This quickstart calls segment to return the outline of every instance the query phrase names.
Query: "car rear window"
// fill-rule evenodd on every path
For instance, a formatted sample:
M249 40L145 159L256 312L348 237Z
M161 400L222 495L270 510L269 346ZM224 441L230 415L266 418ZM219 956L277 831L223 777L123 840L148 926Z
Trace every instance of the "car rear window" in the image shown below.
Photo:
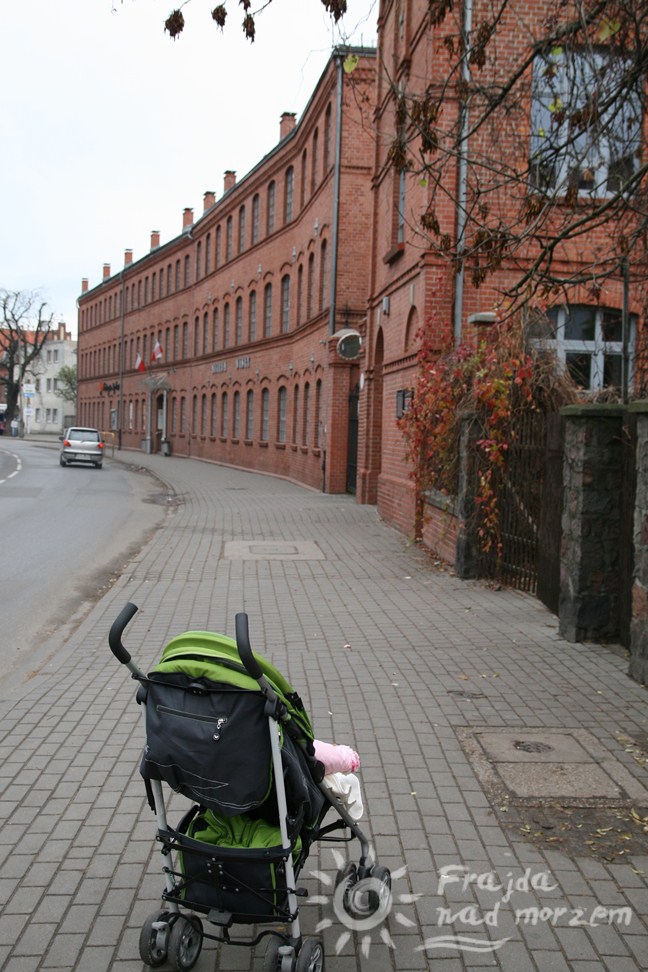
M88 441L100 441L99 433L95 430L70 429L68 436L69 439Z

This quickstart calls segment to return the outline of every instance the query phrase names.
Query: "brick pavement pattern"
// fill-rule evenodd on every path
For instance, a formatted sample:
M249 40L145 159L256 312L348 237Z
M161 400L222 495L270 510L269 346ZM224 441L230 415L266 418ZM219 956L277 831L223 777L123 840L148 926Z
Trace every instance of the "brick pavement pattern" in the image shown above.
M589 730L639 784L646 785L648 772L617 736L647 732L647 691L627 678L627 661L600 646L566 644L558 635L556 619L531 597L458 580L379 520L375 508L357 505L352 497L325 495L273 478L192 460L123 454L121 459L149 469L163 483L169 499L165 523L91 610L64 646L51 639L52 661L16 690L0 692L0 969L15 972L43 970L141 971L137 942L143 921L159 904L163 881L154 824L137 767L144 734L133 681L108 651L107 638L112 621L129 599L140 608L124 639L141 669L152 668L169 638L189 628L233 633L235 612L248 611L252 644L278 667L303 695L319 738L350 743L360 751L366 828L379 862L393 870L394 905L385 925L365 935L345 935L327 894L337 866L330 845L317 845L299 879L319 901L300 910L305 934L322 924L328 967L336 972L499 969L509 971L637 972L648 964L648 851L608 862L529 841L498 812L461 744L460 733L471 726ZM206 942L196 968L200 971L261 969L263 949L231 948ZM467 868L475 879L440 885L440 868ZM172 823L187 804L174 794L168 808ZM495 884L524 880L510 897ZM248 560L233 543L256 543ZM532 907L538 920L519 920L519 909Z

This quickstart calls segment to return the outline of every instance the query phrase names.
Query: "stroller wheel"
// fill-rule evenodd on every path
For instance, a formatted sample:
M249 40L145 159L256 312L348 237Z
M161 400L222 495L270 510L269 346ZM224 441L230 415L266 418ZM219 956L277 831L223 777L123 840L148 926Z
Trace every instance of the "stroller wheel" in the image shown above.
M377 913L381 907L388 906L391 899L391 873L386 867L375 865L371 871L372 887L368 892L368 902L371 915Z
M203 940L203 929L201 920L195 915L179 916L174 923L169 937L168 958L170 965L178 972L184 972L193 968L201 952Z
M153 968L157 967L165 963L168 951L169 925L165 922L170 913L162 909L148 916L141 930L139 941L139 949L140 957L143 963Z
M282 955L279 954L279 949L286 943L280 939L275 937L271 937L268 942L264 957L263 966L263 972L281 972L283 959Z
M297 958L296 967L296 972L323 972L324 968L324 953L321 940L317 938L305 938L303 942Z

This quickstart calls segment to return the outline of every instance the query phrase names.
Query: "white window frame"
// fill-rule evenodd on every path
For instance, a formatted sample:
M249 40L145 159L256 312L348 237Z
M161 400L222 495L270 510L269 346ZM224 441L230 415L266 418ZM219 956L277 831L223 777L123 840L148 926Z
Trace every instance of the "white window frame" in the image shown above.
M594 313L594 340L579 340L566 337L566 326L568 321L570 308L564 305L547 310L547 315L554 329L554 337L536 342L542 347L553 350L564 369L568 367L567 359L569 354L588 354L590 358L590 374L589 391L599 391L604 388L604 369L606 356L623 356L623 340L605 342L603 332L604 315L610 312L621 315L621 311L617 308L597 307L586 305L573 305L572 310L588 309ZM631 387L633 375L633 365L636 343L636 315L629 316L628 354L629 364L627 382Z

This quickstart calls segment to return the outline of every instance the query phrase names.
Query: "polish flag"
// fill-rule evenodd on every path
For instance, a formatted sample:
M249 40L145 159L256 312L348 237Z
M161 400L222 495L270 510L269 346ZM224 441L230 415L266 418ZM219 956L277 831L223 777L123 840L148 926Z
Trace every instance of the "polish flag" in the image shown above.
M159 340L156 340L155 344L152 351L151 357L151 361L154 362L160 360L163 356L163 350Z
M141 372L145 372L146 368L145 364L139 353L137 353L135 361L135 369Z

